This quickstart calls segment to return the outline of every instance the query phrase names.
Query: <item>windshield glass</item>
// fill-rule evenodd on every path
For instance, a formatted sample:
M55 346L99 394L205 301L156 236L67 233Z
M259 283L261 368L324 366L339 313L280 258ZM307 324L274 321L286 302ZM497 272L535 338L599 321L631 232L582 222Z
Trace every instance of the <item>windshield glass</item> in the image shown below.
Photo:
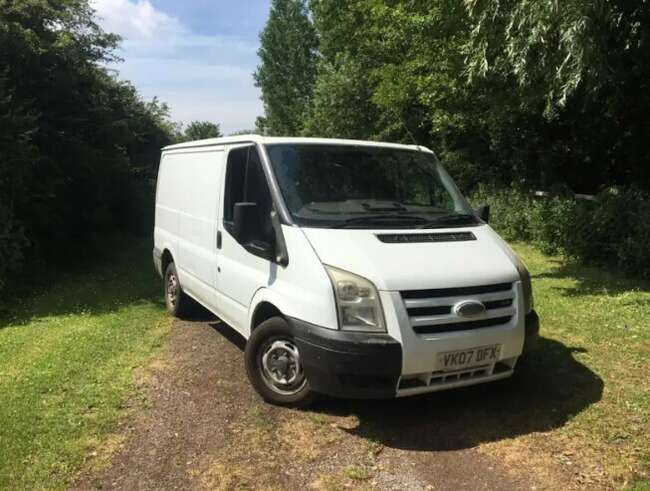
M267 146L269 156L286 204L296 223L310 227L355 228L435 228L472 225L480 223L442 166L432 153L385 147L302 144L277 144Z

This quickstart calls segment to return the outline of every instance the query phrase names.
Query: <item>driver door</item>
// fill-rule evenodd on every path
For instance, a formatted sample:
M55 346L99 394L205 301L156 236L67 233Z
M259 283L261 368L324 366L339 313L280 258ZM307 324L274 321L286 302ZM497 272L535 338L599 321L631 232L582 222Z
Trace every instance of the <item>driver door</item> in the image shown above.
M276 265L267 259L251 252L234 237L234 204L242 202L256 203L258 212L255 221L255 228L259 229L261 238L271 240L273 229L270 216L272 208L272 198L256 147L251 144L229 147L227 151L222 211L219 221L219 234L217 242L219 261L216 285L220 298L220 311L225 320L245 336L249 335L248 312L251 300L258 289L269 285L271 280L271 271Z

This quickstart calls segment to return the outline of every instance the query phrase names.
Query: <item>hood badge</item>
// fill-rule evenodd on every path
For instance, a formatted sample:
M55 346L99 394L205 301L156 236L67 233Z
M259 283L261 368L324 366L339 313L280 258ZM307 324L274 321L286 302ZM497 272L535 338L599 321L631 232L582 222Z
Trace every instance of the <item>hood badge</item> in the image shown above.
M482 302L474 300L467 300L459 303L454 306L454 312L457 316L462 317L473 317L484 313L486 309L484 304Z

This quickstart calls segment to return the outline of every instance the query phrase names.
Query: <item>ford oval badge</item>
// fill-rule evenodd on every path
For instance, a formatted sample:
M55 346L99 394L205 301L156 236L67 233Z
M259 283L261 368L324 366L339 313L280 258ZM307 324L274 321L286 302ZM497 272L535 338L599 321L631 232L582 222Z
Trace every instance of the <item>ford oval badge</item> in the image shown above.
M457 316L464 317L471 317L479 315L485 312L485 308L484 304L479 301L472 300L468 300L459 303L455 305L454 310Z

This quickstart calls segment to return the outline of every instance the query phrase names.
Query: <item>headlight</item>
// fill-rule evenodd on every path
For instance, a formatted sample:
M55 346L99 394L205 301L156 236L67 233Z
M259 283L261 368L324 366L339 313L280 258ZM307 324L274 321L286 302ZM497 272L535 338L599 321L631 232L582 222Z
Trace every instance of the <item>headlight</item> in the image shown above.
M523 292L524 300L524 312L527 313L531 312L534 307L534 303L532 286L531 277L529 272L526 266L523 262L519 257L515 255L516 260L515 265L519 273L522 283Z
M349 331L386 332L381 305L377 291L374 285L364 278L336 268L325 266L333 285L338 312L340 329Z

